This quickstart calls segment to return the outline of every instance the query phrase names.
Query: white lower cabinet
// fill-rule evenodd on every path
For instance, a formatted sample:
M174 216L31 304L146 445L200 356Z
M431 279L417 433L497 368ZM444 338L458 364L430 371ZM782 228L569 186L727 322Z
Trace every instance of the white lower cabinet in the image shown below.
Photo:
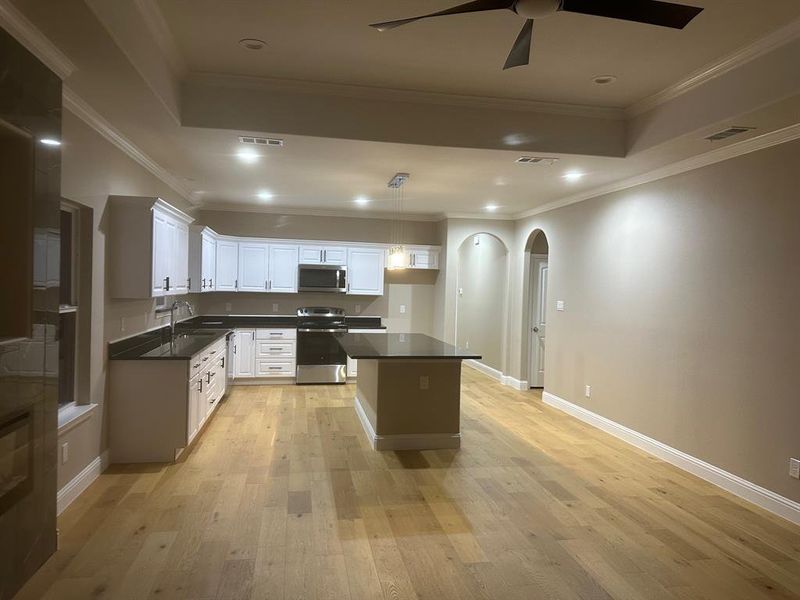
M357 378L357 359L353 359L348 356L347 361L347 378ZM349 329L347 333L376 333L383 334L387 333L387 329Z
M275 328L273 329L246 329L236 330L236 356L234 374L235 379L270 378L294 378L296 366L296 330L292 328Z

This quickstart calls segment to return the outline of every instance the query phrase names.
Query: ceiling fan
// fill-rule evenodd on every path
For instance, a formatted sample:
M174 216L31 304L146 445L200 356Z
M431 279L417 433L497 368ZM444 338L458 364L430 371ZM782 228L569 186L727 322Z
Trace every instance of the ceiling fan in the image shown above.
M413 22L431 17L498 10L509 10L526 19L524 24L510 52L503 68L507 69L528 64L533 34L533 25L534 19L545 17L561 11L632 21L671 28L682 29L703 10L702 8L655 0L475 0L434 13L404 19L372 24L370 26L380 31L386 31Z

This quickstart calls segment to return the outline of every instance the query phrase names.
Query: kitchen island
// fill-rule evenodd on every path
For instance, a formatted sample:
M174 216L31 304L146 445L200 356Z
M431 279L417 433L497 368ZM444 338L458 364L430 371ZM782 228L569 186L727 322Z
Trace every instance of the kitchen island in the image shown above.
M465 359L481 359L479 355L423 334L374 334L348 333L337 338L348 356L359 361L359 366L355 409L374 450L440 449L460 447L460 401L461 361Z

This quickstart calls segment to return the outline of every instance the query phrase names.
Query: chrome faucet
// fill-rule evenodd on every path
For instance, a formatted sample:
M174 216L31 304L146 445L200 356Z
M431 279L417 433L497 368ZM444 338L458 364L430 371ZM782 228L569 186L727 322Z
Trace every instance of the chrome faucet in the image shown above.
M175 336L175 327L176 323L175 318L175 313L181 306L185 306L189 312L190 316L194 316L194 311L192 306L187 300L176 300L168 307L161 307L156 309L156 314L163 314L169 311L170 315L170 340L174 342Z

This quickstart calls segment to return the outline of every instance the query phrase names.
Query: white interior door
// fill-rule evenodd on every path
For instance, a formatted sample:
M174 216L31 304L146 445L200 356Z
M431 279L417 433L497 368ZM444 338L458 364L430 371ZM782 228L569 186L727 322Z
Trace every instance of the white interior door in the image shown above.
M533 296L531 304L530 329L529 337L530 343L530 350L529 383L530 387L543 387L545 371L545 350L548 273L548 257L541 255L533 255L531 266Z

